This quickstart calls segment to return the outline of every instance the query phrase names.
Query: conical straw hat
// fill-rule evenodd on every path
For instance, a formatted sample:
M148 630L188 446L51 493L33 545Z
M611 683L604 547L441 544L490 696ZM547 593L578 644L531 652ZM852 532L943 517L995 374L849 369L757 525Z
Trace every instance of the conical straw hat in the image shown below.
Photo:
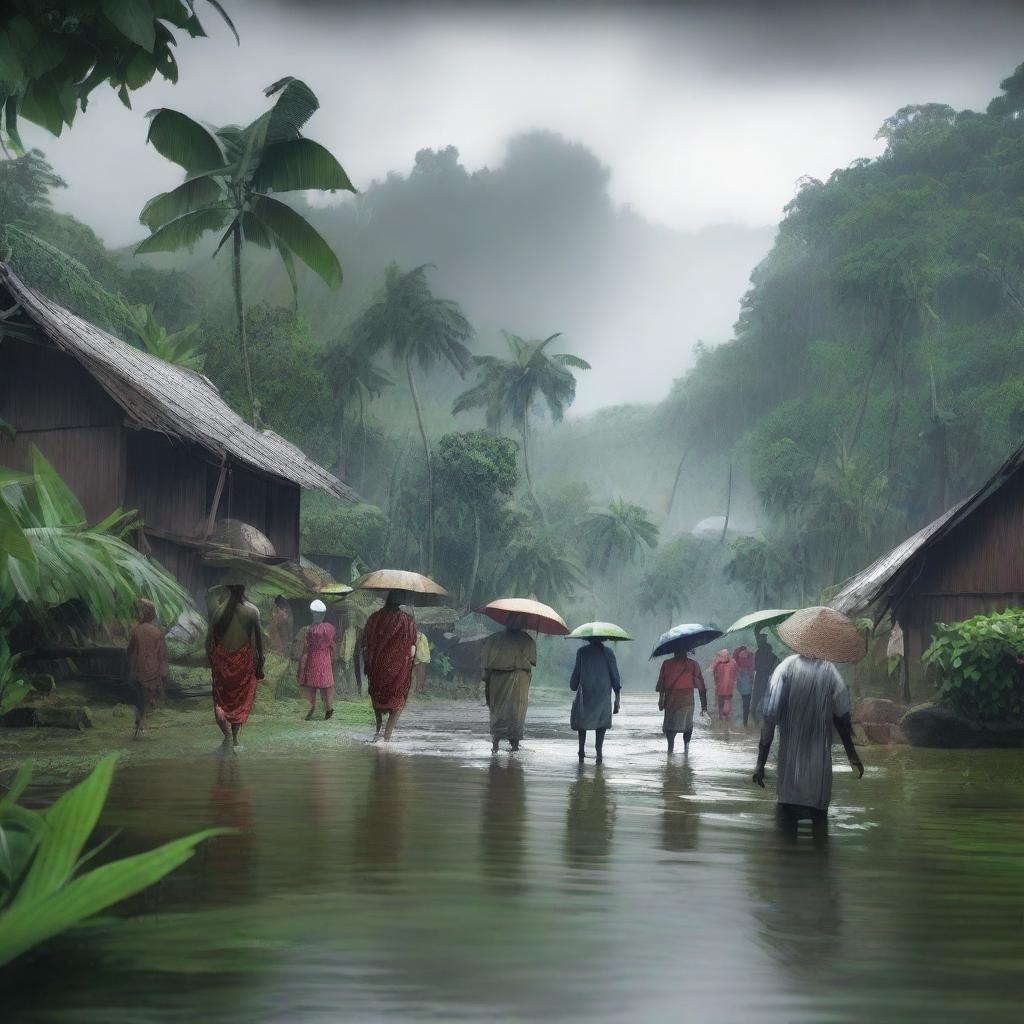
M796 612L777 627L777 634L786 645L804 657L835 662L857 662L865 655L865 642L853 621L843 614L831 608L822 606L812 606Z

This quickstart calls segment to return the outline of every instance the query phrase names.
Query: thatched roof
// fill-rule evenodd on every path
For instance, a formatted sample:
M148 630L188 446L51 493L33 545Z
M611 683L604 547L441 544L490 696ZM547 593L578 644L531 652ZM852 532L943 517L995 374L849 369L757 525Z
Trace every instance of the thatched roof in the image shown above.
M0 282L47 338L78 361L130 417L142 427L203 447L219 461L225 458L244 464L260 472L290 481L304 488L323 491L345 500L357 501L355 494L343 483L304 455L299 449L272 431L259 431L249 425L224 402L215 386L207 378L150 355L105 332L49 300L25 284L6 263L0 262Z
M850 615L859 614L880 603L879 616L898 601L914 582L929 548L967 518L1024 466L1024 446L1020 446L977 491L885 554L844 584L832 600L831 607Z

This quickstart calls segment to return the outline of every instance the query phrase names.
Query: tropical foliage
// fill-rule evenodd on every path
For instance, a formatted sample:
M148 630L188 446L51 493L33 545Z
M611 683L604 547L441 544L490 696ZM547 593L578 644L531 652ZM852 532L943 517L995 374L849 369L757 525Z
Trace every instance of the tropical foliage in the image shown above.
M282 78L264 91L275 100L271 109L245 127L228 126L212 130L184 114L166 107L152 112L148 140L160 154L183 168L187 178L179 187L150 199L139 218L152 232L136 249L137 254L191 248L207 232L222 233L214 255L230 240L237 325L248 399L254 423L259 419L247 348L242 279L242 249L244 241L279 253L297 296L296 257L333 288L340 287L343 271L335 253L311 224L298 212L269 193L311 190L355 190L343 168L328 150L300 133L320 103L306 84L296 78Z
M193 339L199 324L194 324L175 332L170 333L155 320L152 306L139 306L134 309L134 334L137 341L147 352L165 361L200 374L205 364L205 357L199 350L197 343Z
M427 264L405 272L393 264L388 267L383 288L376 300L362 312L351 329L353 344L371 356L381 352L389 354L395 364L405 370L423 447L426 482L426 536L425 565L428 573L432 571L434 559L434 487L432 451L416 379L416 370L426 371L444 363L462 377L469 367L471 356L466 344L474 334L472 328L456 301L435 297L426 279Z
M193 38L206 35L193 0L168 0L154 3L131 0L83 0L63 8L26 0L8 0L0 17L0 124L17 148L21 148L17 118L22 117L59 136L65 126L71 126L79 109L84 112L93 90L107 83L126 106L131 107L131 93L147 84L156 73L173 84L178 81L178 65L174 50L178 40L174 28ZM206 0L236 35L232 22L218 0Z
M977 616L956 624L937 626L933 641L924 653L923 660L930 668L940 701L969 718L984 720L1024 720L1024 609L1011 609L1003 612Z
M460 395L452 407L453 414L475 409L483 409L489 429L500 432L504 423L508 422L521 433L524 469L530 494L535 506L541 510L534 486L530 463L530 417L535 405L542 400L554 421L560 421L575 398L576 381L570 369L589 369L590 365L580 357L567 353L548 354L548 346L562 335L558 332L543 339L529 341L508 332L503 333L512 358L507 359L491 356L474 356L479 382Z
M104 758L86 779L68 791L45 811L32 811L17 802L31 782L32 764L23 764L0 803L0 967L46 940L85 921L100 912L145 889L191 858L199 843L228 830L210 829L179 839L149 851L85 870L84 866L104 849L105 842L84 853L85 845L96 826L109 791L117 754Z

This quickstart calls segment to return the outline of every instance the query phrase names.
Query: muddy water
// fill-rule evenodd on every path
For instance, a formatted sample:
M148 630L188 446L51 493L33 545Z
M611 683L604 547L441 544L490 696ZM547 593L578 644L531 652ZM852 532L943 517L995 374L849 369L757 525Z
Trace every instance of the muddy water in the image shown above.
M748 782L755 751L754 735L699 726L689 758L666 756L650 701L628 697L607 742L605 765L577 764L566 705L532 707L528 739L520 754L491 757L480 708L463 705L411 709L396 745L337 744L322 723L305 747L276 744L253 723L241 755L223 758L205 747L183 757L140 759L121 768L102 828L123 830L114 847L123 854L210 824L231 826L239 832L209 843L191 863L114 918L54 943L9 975L1 993L5 1020L98 1022L485 1021L1006 1021L1018 1019L1024 986L1024 762L1019 753L868 750L865 780L837 771L830 837L821 848L805 836L792 846L774 830L772 797Z

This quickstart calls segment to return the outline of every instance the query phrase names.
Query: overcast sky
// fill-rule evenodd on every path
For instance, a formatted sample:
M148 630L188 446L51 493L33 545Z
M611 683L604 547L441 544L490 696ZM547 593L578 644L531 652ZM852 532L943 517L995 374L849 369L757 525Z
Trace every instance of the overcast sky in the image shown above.
M653 221L688 230L724 221L756 226L775 223L801 175L826 176L833 168L880 150L873 137L881 119L906 102L946 101L958 107L982 107L1024 55L1024 3L730 3L681 5L373 6L228 1L242 39L240 48L205 3L198 3L212 38L181 41L181 84L153 83L135 96L134 111L125 110L109 90L98 90L87 112L61 141L27 130L28 141L43 147L71 187L57 201L117 245L141 237L136 214L150 195L179 181L181 173L144 145L146 109L168 104L215 123L247 121L266 107L260 89L287 73L305 78L323 104L306 131L336 152L358 187L392 171L408 171L418 148L456 144L468 169L499 163L508 137L529 128L550 128L588 145L611 170L612 197Z

